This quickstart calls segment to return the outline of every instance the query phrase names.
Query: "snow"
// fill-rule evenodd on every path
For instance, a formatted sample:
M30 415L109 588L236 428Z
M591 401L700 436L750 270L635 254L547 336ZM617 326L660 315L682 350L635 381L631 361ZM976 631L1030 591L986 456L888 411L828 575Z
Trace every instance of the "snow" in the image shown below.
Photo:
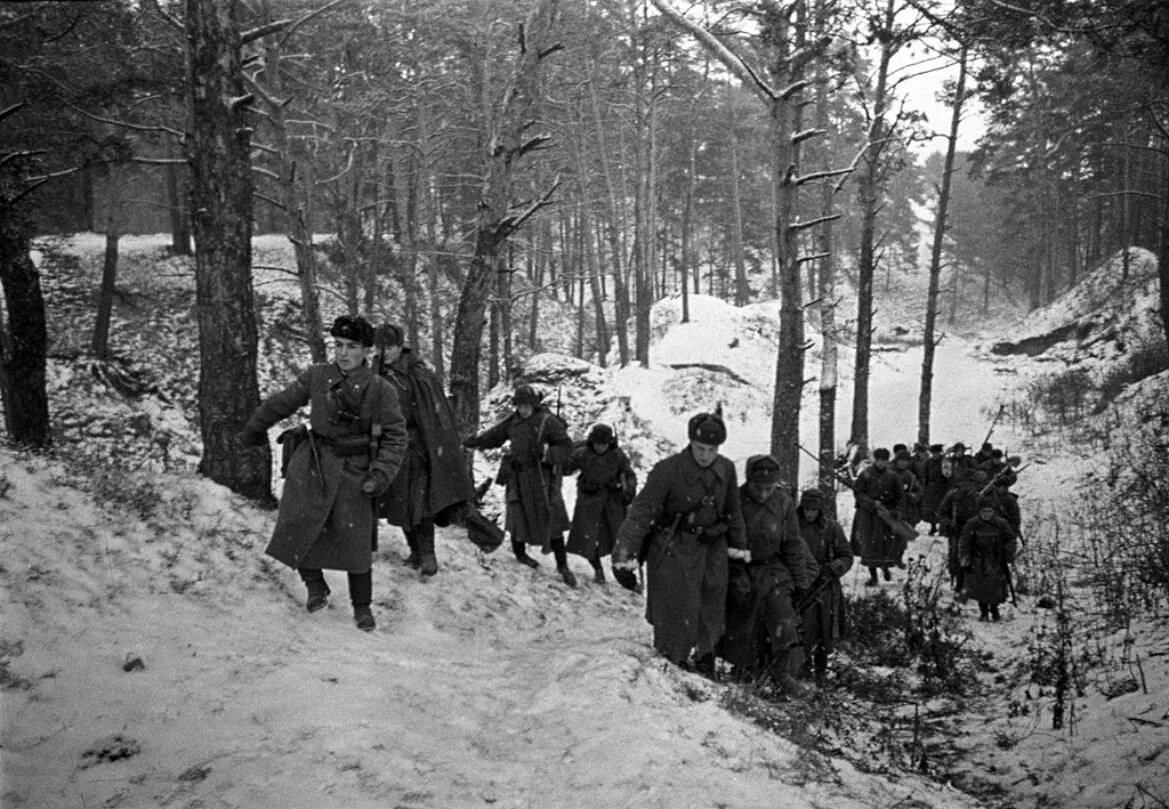
M136 467L1 451L0 455L2 793L4 807L626 807L1036 807L1155 807L1169 797L1169 632L1149 622L1098 638L1100 663L1074 701L1074 729L1051 730L1051 695L1027 680L1029 647L1054 618L1024 594L1000 624L979 624L970 606L952 603L990 667L979 675L988 689L952 718L954 756L938 774L985 796L981 799L922 773L854 765L876 720L840 691L822 697L846 715L856 738L840 738L840 755L816 751L728 709L743 687L709 681L654 656L640 598L613 585L596 585L584 561L571 559L582 585L570 590L556 578L550 557L534 572L515 563L506 547L485 556L454 529L439 529L439 576L425 581L400 564L406 550L398 530L383 525L374 570L376 632L354 629L343 576L331 572L332 604L318 614L305 614L300 581L262 555L275 516L185 470L191 455L146 453ZM687 417L722 402L731 431L724 452L739 465L768 446L776 303L739 308L696 295L683 325L677 299L656 306L650 368L603 369L548 354L528 358L524 372L552 398L560 387L567 420L578 438L598 419L614 423L642 478L653 462L684 443ZM1000 405L1012 401L1044 367L1040 358L991 354L990 344L1018 330L988 328L981 334L947 336L937 350L932 441L978 445ZM1022 425L1004 417L992 440L1034 462L1018 483L1027 534L1043 536L1046 515L1079 498L1087 460L1053 442L1034 453ZM913 442L921 349L892 342L874 356L870 414L873 445ZM56 363L54 396L82 396L74 407L125 421L128 405L98 405L99 392L65 364ZM837 435L846 436L851 413L851 350L843 346ZM161 432L183 433L174 411L148 397L141 402ZM922 535L910 553L938 567L945 542ZM485 422L507 410L508 389L500 387L485 401ZM803 412L802 435L815 436L815 385ZM494 457L479 453L478 479L494 472ZM105 487L79 487L78 477L111 476ZM845 582L852 596L864 594L859 571ZM1135 688L1115 696L1116 679L1132 675ZM914 320L887 303L888 316L906 324ZM806 375L818 372L818 347L812 347Z

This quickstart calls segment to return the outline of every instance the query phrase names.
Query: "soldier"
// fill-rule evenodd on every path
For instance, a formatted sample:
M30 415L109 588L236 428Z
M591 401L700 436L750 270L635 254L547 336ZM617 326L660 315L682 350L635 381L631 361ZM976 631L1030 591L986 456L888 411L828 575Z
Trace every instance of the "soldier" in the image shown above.
M801 617L803 626L803 641L807 670L813 673L817 684L824 685L826 681L828 657L834 650L836 640L845 634L845 603L840 579L853 566L853 554L840 525L824 513L822 492L816 488L809 488L801 494L797 514L800 532L812 559L818 566L818 579L812 586L813 594Z
M746 482L740 487L740 499L750 558L750 563L731 562L727 597L726 632L719 646L719 655L733 665L737 673L768 674L779 689L789 697L801 698L807 691L793 676L803 655L794 654L800 645L799 618L794 608L793 593L807 592L818 571L801 536L792 499L780 489L780 466L772 456L758 455L748 459L745 471Z
M958 543L962 528L971 519L977 515L981 491L986 484L985 472L975 471L971 477L967 478L950 490L940 505L938 511L941 533L947 537L947 567L951 580L952 589L961 593L964 588L964 571L960 561Z
M894 470L901 480L904 492L901 518L911 526L916 527L921 518L922 486L920 480L914 470L912 457L907 450L900 450L894 455Z
M950 480L943 472L943 445L934 443L929 448L929 457L923 467L922 484L923 488L922 499L922 518L930 524L929 536L936 535L940 516L938 512L941 502L950 488Z
M406 426L392 385L373 373L366 356L373 343L374 329L365 319L351 315L336 318L329 333L334 337L335 362L310 365L292 384L266 399L254 412L243 429L244 444L263 445L270 427L309 403L311 431L299 428L280 436L289 454L285 485L274 532L265 553L297 570L307 589L306 609L310 614L327 606L329 591L323 569L346 570L356 626L366 632L377 627L372 612L372 552L376 547L376 500L389 486L401 464L406 444Z
M726 427L720 416L701 412L690 419L688 426L689 446L655 464L643 488L636 496L620 529L613 553L613 576L626 588L635 589L638 558L647 561L646 619L654 628L653 646L672 663L686 664L693 649L697 669L713 676L715 645L724 631L729 557L749 561L734 463L718 454L718 447L726 440Z
M966 454L966 447L963 442L958 442L953 445L947 458L950 471L949 477L951 488L961 483L973 472L976 465L973 458Z
M499 469L506 489L506 527L512 538L512 548L518 562L533 568L538 567L538 562L527 554L525 545L539 545L545 553L552 551L563 582L572 588L576 586L575 576L568 567L564 533L570 525L561 490L562 480L561 466L569 459L573 446L564 422L542 404L541 398L531 386L524 384L514 388L512 400L515 411L481 434L463 442L464 446L474 449L490 449L510 444Z
M1010 564L1014 559L1017 548L1015 531L1006 520L995 513L995 503L989 498L984 498L979 502L978 515L967 521L962 529L959 542L959 562L965 574L965 590L968 596L978 601L981 621L1002 619L998 606L1008 599L1010 587Z
M467 525L469 537L488 553L502 542L502 532L475 509L473 487L459 443L459 436L453 411L435 373L404 344L402 327L386 323L375 330L375 370L393 385L406 422L408 443L403 464L380 503L380 516L403 530L410 552L405 563L417 569L422 577L434 576L438 569L435 551L435 526L461 522Z
M877 570L881 568L885 581L891 581L890 567L904 567L902 558L906 545L879 514L882 509L893 519L899 518L904 502L902 481L895 471L889 468L890 451L880 447L872 452L872 463L858 475L853 488L856 495L856 509L852 529L852 548L861 557L861 564L869 568L870 576L865 586L878 586Z
M599 423L592 427L583 446L575 449L564 467L564 474L579 472L577 480L577 496L566 550L588 559L594 570L594 580L600 585L606 581L601 559L611 554L618 530L636 493L637 478L624 451L618 446L612 426Z

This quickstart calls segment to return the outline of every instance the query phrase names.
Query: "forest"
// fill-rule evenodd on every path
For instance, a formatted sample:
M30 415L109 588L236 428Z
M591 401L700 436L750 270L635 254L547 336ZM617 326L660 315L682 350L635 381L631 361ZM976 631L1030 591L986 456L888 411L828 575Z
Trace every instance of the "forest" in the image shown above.
M1163 305L1169 276L1169 14L1161 0L718 0L689 4L673 0L240 0L21 2L0 1L0 276L5 294L0 333L0 386L9 441L37 448L53 443L45 379L50 340L33 241L47 234L93 231L106 236L105 268L90 349L96 358L110 357L109 312L116 292L119 237L134 232L170 232L173 253L195 255L202 473L244 495L267 496L271 465L267 451L241 451L235 433L256 404L259 300L253 281L252 236L282 233L294 246L301 306L291 326L314 362L326 358L322 323L345 311L396 321L444 379L464 427L476 427L481 396L550 338L536 327L551 313L567 314L576 328L557 348L602 366L649 362L651 306L669 296L711 295L738 305L777 299L780 313L771 450L796 464L807 326L856 347L851 444L866 447L874 285L928 262L929 293L920 305L923 360L918 439L929 440L932 349L956 314L988 307L992 289L1033 310L1050 302L1105 257L1140 246L1157 255ZM927 122L909 88L923 77L935 76L950 120ZM818 375L824 409L831 412L835 357L828 350ZM976 107L984 130L971 149L958 148ZM836 304L855 295L855 317L837 317ZM826 426L819 443L825 457L840 443Z

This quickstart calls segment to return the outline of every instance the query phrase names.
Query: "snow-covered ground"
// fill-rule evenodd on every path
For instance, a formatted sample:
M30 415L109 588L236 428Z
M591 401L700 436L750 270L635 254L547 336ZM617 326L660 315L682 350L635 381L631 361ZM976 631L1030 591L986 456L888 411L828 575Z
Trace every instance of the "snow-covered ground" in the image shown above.
M1144 627L1104 640L1105 652L1140 661L1141 688L1108 700L1104 672L1075 701L1074 732L1050 730L1050 699L1020 676L1037 631L1052 620L1031 596L1005 609L1002 624L978 624L966 607L974 642L991 663L989 694L955 719L961 735L950 775L1002 789L997 797L975 798L924 774L862 771L847 759L804 748L727 709L739 686L713 683L664 663L653 655L641 599L611 584L595 585L586 562L572 559L582 585L572 591L559 582L549 558L535 572L515 564L506 548L485 556L451 528L439 531L440 575L425 582L400 564L406 549L396 529L384 527L374 572L377 631L361 634L352 624L342 575L332 574L333 604L308 616L297 576L262 556L274 516L191 474L166 472L154 464L123 472L120 504L100 504L71 484L70 458L41 459L0 450L0 534L3 625L0 634L0 705L3 709L3 807L432 807L936 807L1164 807L1169 798L1169 640L1163 628ZM738 463L767 448L776 304L735 309L711 298L693 298L690 324L679 324L675 301L657 306L651 368L589 369L589 392L564 391L569 421L580 436L597 417L614 421L644 470L684 437L688 415L722 402L731 432L724 452ZM945 338L936 359L933 441L980 443L995 412L1037 371L1030 358L992 355L988 346L1009 333ZM1026 530L1043 531L1043 515L1079 496L1082 461L1072 447L1029 454L1026 437L1007 420L996 427L994 442L1036 463L1019 480ZM921 349L903 347L874 355L870 433L874 444L913 442ZM943 543L923 535L910 550L937 566ZM847 435L851 390L845 373L839 397L839 435ZM804 410L803 435L815 437L814 385ZM857 574L845 584L855 596L862 592Z

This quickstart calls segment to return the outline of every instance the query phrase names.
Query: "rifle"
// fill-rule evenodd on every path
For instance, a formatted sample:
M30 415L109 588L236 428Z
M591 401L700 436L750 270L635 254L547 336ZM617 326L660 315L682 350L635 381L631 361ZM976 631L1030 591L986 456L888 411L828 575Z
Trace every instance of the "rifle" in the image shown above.
M1003 572L1005 576L1010 599L1013 606L1017 607L1018 605L1015 589L1013 583L1013 579L1011 569L1009 563L1004 562L1003 567Z
M917 530L907 523L893 516L883 504L862 493L856 491L854 484L849 481L834 470L826 468L820 458L812 453L801 445L797 445L800 450L814 459L822 472L827 471L832 477L854 493L862 506L871 509L894 533L898 538L908 542L917 539Z
M822 592L826 589L836 580L836 577L826 565L820 572L810 588L799 600L793 604L794 609L797 614L801 614L816 602L819 598Z
M1009 470L1015 472L1016 474L1034 463L1030 461L1017 469L1007 466L1000 470L979 492L979 497L986 495L1001 477Z
M997 423L1006 407L1005 403L999 405L1000 406L998 411L992 421L987 434L982 443L979 445L979 449L990 440Z

